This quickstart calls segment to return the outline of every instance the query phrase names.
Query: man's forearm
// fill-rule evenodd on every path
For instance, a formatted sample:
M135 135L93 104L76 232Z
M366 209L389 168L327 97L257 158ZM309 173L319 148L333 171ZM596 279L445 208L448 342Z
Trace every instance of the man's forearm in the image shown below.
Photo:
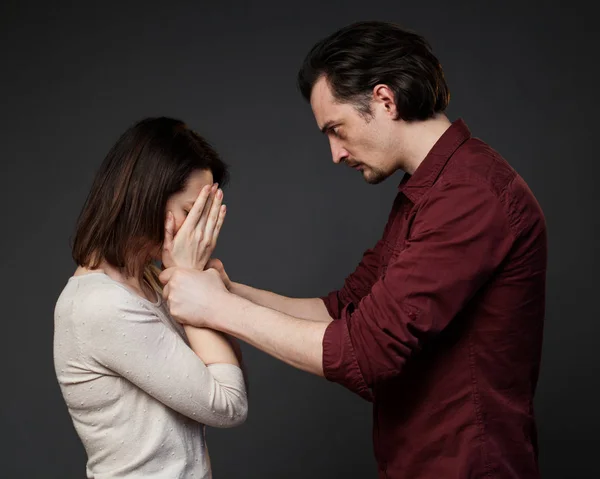
M222 301L218 301L219 306L215 310L214 316L212 321L215 328L232 335L277 358L296 368L315 374L323 376L322 358L323 354L323 337L329 322L315 321L293 317L285 313L260 305L234 294L226 293L230 296Z
M230 291L235 294L262 306L268 307L297 318L306 319L314 321L327 322L332 320L323 302L320 298L291 298L268 291L255 288L239 283L232 282Z

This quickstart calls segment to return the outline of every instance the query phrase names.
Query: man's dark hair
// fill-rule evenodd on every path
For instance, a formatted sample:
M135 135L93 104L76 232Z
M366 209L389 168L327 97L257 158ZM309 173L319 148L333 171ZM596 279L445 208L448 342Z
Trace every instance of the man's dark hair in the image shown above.
M353 103L362 114L369 115L373 88L379 84L385 84L394 92L398 117L406 121L425 120L446 109L449 102L449 92L440 63L434 55L428 42L421 36L391 23L375 21L354 23L341 29L317 43L306 56L297 78L299 89L306 100L310 101L311 92L316 82L322 77L326 78L336 100L343 102Z

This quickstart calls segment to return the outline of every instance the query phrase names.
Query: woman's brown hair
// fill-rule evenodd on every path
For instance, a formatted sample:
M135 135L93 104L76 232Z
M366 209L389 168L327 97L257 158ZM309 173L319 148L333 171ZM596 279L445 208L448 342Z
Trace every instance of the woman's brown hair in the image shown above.
M161 117L145 119L137 123L124 132L106 156L95 177L89 194L78 219L72 249L72 257L78 265L93 269L98 267L103 260L130 276L143 274L138 268L147 266L151 261L151 250L164 242L164 228L166 203L170 196L183 190L191 173L197 170L211 170L214 181L223 186L228 178L227 166L208 142L177 119Z

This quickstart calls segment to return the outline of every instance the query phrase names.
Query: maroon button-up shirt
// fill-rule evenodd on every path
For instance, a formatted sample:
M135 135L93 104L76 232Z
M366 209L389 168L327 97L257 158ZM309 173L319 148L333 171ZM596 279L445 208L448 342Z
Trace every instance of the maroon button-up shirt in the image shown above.
M323 363L326 379L337 382L374 403L374 446L380 478L409 479L463 479L467 478L520 479L539 478L533 398L539 371L545 301L547 250L546 227L542 210L524 181L495 150L471 135L463 120L457 120L442 136L412 176L404 175L381 240L365 253L359 266L346 280L342 289L322 298L334 321L327 328L323 342Z

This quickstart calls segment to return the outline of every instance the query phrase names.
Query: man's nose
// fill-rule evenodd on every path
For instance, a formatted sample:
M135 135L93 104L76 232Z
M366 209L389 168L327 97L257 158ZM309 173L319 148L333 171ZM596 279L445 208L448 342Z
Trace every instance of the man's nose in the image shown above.
M335 141L331 141L331 145L332 157L334 163L337 164L349 157L349 154L345 148L341 145Z

